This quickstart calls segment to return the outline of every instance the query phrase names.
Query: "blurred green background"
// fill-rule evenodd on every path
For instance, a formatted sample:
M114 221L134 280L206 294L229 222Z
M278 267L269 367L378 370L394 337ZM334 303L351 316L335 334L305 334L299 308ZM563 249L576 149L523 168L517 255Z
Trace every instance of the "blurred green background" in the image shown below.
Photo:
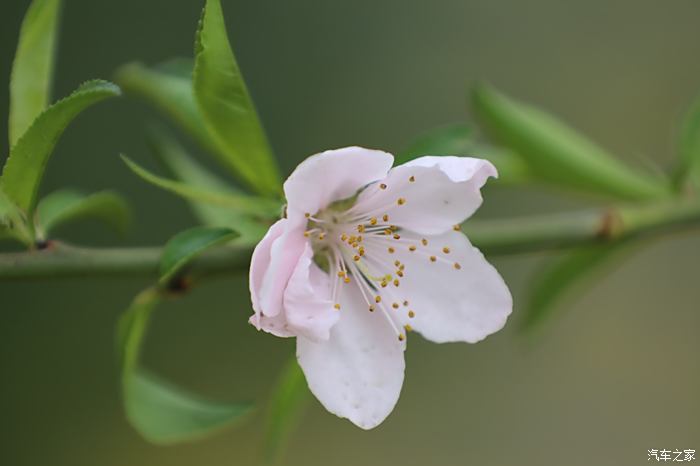
M375 1L262 1L222 0L232 42L285 174L309 154L350 143L398 151L422 130L465 118L467 85L483 78L511 94L551 110L634 164L670 166L677 121L700 88L699 30L700 4L696 0L537 1L495 0ZM533 255L492 259L513 289L516 305L510 326L479 345L434 345L412 336L407 354L407 379L397 409L381 427L367 433L329 414L313 400L291 442L286 465L535 465L646 464L648 448L700 449L700 339L699 234L670 237L644 245L583 294L574 294L560 307L558 315L530 340L515 332L519 304L526 296L528 281L547 256ZM257 465L262 427L260 417L199 443L160 448L147 444L127 425L120 403L112 336L117 316L148 280L135 278L0 283L0 371L0 462L4 465ZM293 352L293 342L258 333L245 322L250 311L245 276L210 282L160 309L146 346L146 364L180 384L221 399L265 400L281 366ZM45 191L71 185L89 191L113 187L129 196L137 216L131 235L122 240L94 224L64 230L63 238L93 245L152 245L195 223L183 202L142 182L126 170L117 154L123 152L152 168L142 129L156 114L129 98L102 104L79 119L62 138L50 166ZM61 97L90 77L112 78L116 66L135 59L151 64L171 57L191 55L193 35L203 2L152 0L66 0L61 30L55 96ZM481 215L485 217L572 208L581 202L547 190L490 189ZM6 109L8 78L17 35L28 0L6 0L0 3L0 109ZM6 112L0 112L0 127L6 128ZM7 147L6 133L0 132L0 146Z

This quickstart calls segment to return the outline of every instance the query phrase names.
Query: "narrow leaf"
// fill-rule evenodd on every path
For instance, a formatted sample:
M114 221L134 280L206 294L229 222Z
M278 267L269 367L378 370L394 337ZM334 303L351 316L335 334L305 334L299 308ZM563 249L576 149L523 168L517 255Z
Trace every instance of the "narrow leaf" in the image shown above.
M276 195L280 192L280 177L266 137L236 61L227 36L220 0L207 0L196 36L195 51L195 65L193 77L193 86L195 98L205 123L214 139L223 150L222 162L259 194Z
M126 231L131 219L131 213L128 205L122 196L114 192L104 191L88 195L71 190L60 190L50 194L40 201L37 208L37 219L38 229L44 236L61 225L86 218L94 218L113 228L123 235Z
M31 218L35 207L39 188L48 161L56 143L68 124L80 113L88 107L107 98L120 95L120 89L113 84L98 80L88 82L79 87L74 93L51 106L42 113L38 117L11 150L10 155L4 167L0 184L8 197L16 203Z
M273 216L279 212L279 203L268 199L244 195L231 194L208 190L203 189L180 182L160 177L149 172L138 165L127 157L122 156L122 158L127 165L133 172L144 180L160 188L178 195L188 200L207 203L228 208L258 216L263 218Z
M499 174L498 182L502 184L517 184L529 181L530 176L527 166L522 159L508 150L489 146L476 141L473 128L463 123L460 123L434 129L426 133L417 139L404 151L398 154L396 158L396 164L402 164L418 157L429 155L443 155L466 156L486 159L492 162L498 170Z
M627 243L617 243L587 246L572 250L548 265L538 274L530 288L530 296L523 314L521 324L523 330L528 331L550 318L556 310L561 299L573 288L582 287L596 277L598 273L624 250Z
M151 288L140 293L120 319L117 331L117 349L122 370L122 383L124 403L127 417L132 424L145 438L154 443L167 444L192 440L206 436L241 418L251 407L247 404L224 403L210 401L189 393L151 374L139 366L139 357L152 312L161 299L157 289Z
M187 153L185 149L175 139L162 129L155 129L150 132L149 140L152 150L158 159L177 180L195 188L231 195L240 195L240 192L203 167ZM255 220L252 216L233 209L190 199L188 203L194 214L204 225L233 228L241 234L241 238L236 242L246 244L257 244L266 231L266 224Z
M16 54L14 59L10 82L9 141L12 147L30 126L34 120L49 104L52 84L57 31L61 4L61 0L33 0L26 14L21 27Z
M627 200L646 200L667 197L670 189L666 182L631 170L598 146L573 130L557 119L536 108L514 101L490 87L482 84L473 91L473 104L477 115L498 140L525 159L533 174L551 183L589 193Z
M679 186L682 186L684 181L689 179L700 187L700 96L693 104L687 113L683 123L680 138L679 148L680 154L679 166L675 174L676 181Z
M268 464L276 464L282 458L290 436L298 423L302 411L309 399L309 392L305 377L294 357L287 364L283 370L270 400L266 426L265 441L265 458Z
M196 227L191 229L181 232L168 241L164 248L160 264L160 280L161 284L166 283L179 271L191 261L203 252L213 247L218 246L239 237L239 233L228 228L214 227Z
M122 66L116 73L116 82L123 88L126 93L137 95L149 102L168 116L193 137L196 141L213 154L218 154L220 150L213 141L202 121L202 116L194 99L191 79L193 64L192 60L184 59L178 59L152 68L147 67L139 63L132 63Z

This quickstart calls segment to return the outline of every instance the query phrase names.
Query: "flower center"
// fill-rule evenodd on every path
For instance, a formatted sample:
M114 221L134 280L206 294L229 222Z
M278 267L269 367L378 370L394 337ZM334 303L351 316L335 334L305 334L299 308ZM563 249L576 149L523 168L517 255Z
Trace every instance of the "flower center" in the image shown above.
M350 198L335 202L316 214L306 213L307 229L304 234L310 240L314 253L314 262L332 278L332 300L335 309L339 311L341 307L339 299L342 286L357 285L369 312L379 311L385 317L396 333L399 340L403 341L411 326L402 323L416 315L404 293L412 291L401 287L402 279L410 272L404 263L397 259L397 252L401 247L412 253L425 256L428 262L448 262L445 258L432 255L428 250L428 240L424 238L419 240L402 238L402 229L392 224L388 211L390 207L410 208L407 199L400 197L379 208L364 209L357 202L359 192ZM371 197L387 189L387 185L374 183L365 188ZM449 263L456 269L462 268L459 263ZM445 246L441 252L448 254L450 249ZM415 178L411 177L410 182L414 182Z

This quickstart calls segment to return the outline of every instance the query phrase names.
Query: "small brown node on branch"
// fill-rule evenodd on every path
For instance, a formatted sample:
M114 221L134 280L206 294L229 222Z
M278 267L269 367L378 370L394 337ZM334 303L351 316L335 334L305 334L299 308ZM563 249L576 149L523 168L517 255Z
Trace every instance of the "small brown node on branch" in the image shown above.
M183 294L187 292L191 289L192 285L192 281L191 277L184 275L175 277L167 283L166 288L167 292L173 294Z
M37 250L48 250L52 249L55 245L55 242L51 240L38 240L35 244Z
M614 209L610 208L603 213L600 224L596 233L596 237L603 240L609 240L618 236L623 231L623 221L619 213Z

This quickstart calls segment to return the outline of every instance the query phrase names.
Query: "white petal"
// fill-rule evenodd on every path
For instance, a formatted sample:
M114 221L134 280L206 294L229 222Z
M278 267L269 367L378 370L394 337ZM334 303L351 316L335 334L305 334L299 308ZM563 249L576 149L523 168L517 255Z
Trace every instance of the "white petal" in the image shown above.
M400 280L400 286L385 289L395 295L391 299L400 303L407 299L409 305L400 307L397 312L403 323L408 324L428 339L438 343L463 341L474 343L501 329L512 310L512 298L507 286L496 270L461 232L452 231L436 236L426 236L427 246L423 246L420 236L404 231L401 235L401 243L395 247L396 251L392 256L404 265L403 276ZM408 248L411 244L417 247L412 253ZM367 255L377 255L374 247ZM410 311L414 312L414 318L407 316ZM443 251L444 247L449 249L448 254ZM455 268L455 264L459 264L459 269ZM431 255L436 260L431 262Z
M368 184L385 177L393 162L393 156L385 152L357 147L348 147L340 149L327 151L309 157L300 164L285 182L284 190L288 205L288 216L292 218L307 213L314 214L334 201L345 199L351 197L360 189Z
M486 160L464 157L436 157L429 156L416 159L406 164L393 168L385 179L369 188L360 195L355 211L370 212L371 216L380 217L386 213L389 217L389 223L423 234L438 234L451 229L453 225L461 223L474 213L482 203L480 189L489 177L497 177L497 172L494 166ZM385 189L378 188L381 184L386 185Z
M261 241L256 245L251 258L251 265L249 275L249 285L251 296L253 309L255 310L256 314L260 312L260 292L262 287L263 279L270 263L271 255L271 249L273 242L283 234L288 220L282 219L271 226Z
M334 304L331 300L331 281L327 273L323 272L312 260L313 252L311 246L307 243L305 250L298 262L287 286L284 296L284 310L289 328L294 334L304 336L312 340L319 341L328 340L331 327L339 320L340 312L334 308Z
M349 420L361 428L370 429L381 423L393 409L398 399L404 378L404 343L400 342L384 316L378 311L370 313L355 283L342 287L340 319L332 329L329 341L318 343L302 337L297 338L297 358L305 374L310 389L328 411Z
M283 224L283 231L269 244L269 256L261 252L261 257L253 257L253 259L267 265L257 292L257 299L259 308L254 310L268 316L276 316L281 312L282 308L284 292L291 276L308 242L303 235L305 219L282 219L272 226ZM278 234L277 227L274 234ZM256 269L255 276L259 274Z

